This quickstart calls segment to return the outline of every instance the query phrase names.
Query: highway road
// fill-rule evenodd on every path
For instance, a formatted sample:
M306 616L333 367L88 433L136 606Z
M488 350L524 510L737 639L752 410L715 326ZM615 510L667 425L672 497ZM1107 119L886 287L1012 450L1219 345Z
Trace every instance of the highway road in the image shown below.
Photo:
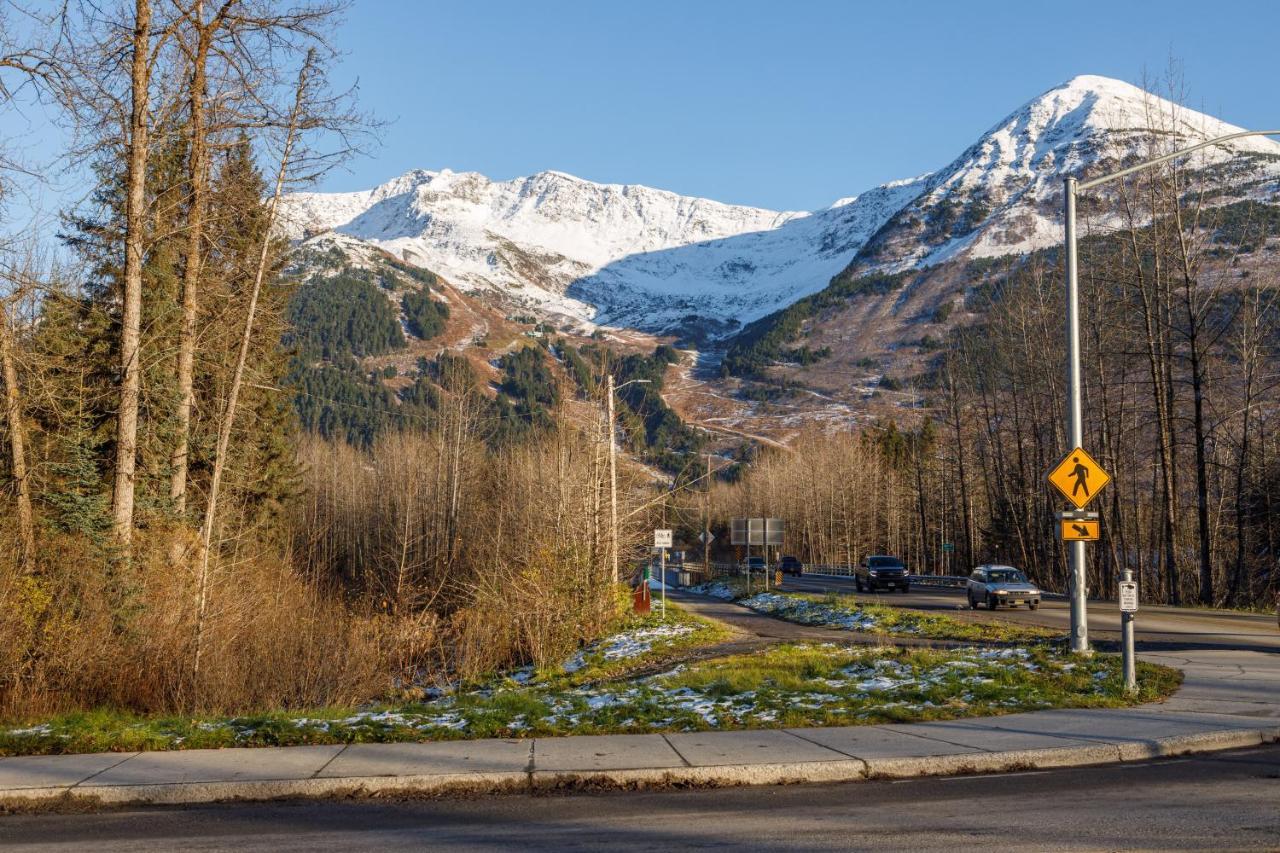
M102 851L326 851L419 849L561 851L698 849L725 850L952 850L967 846L1034 851L1147 849L1276 850L1280 843L1280 744L1253 750L1101 768L847 784L401 801L286 802L124 810L90 814L15 815L0 819L0 846L7 851L63 849Z
M1280 652L1280 632L1275 615L1189 608L1142 606L1135 623L1135 637L1140 649L1155 651L1185 648L1213 648ZM834 591L854 595L857 599L933 611L944 611L959 618L1000 619L1061 629L1065 634L1070 628L1069 606L1066 600L1044 599L1039 610L1033 612L1026 608L1002 608L992 613L983 607L969 612L964 591L915 585L910 592L855 593L851 579L805 575L784 578L783 590L814 592ZM1113 602L1091 601L1088 610L1091 639L1103 644L1119 642L1120 618L1117 606Z

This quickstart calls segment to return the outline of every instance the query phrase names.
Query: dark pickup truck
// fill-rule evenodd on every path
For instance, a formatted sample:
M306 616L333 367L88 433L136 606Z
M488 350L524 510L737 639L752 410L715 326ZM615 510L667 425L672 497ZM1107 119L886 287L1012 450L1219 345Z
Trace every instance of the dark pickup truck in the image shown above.
M803 572L803 564L797 557L790 555L785 555L780 558L778 565L779 570L785 575L801 576Z
M856 590L861 592L885 589L897 589L904 593L908 592L910 587L908 571L902 561L896 557L884 555L875 555L864 558L855 570L854 581Z

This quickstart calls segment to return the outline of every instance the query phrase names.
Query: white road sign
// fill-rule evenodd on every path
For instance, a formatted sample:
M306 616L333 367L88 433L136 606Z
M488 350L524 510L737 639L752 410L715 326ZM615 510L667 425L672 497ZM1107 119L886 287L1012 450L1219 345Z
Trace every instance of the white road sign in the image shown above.
M673 532L669 529L654 529L654 548L671 548L673 545Z
M1138 605L1138 590L1136 582L1127 582L1123 581L1119 583L1119 609L1123 612L1137 612L1139 608Z

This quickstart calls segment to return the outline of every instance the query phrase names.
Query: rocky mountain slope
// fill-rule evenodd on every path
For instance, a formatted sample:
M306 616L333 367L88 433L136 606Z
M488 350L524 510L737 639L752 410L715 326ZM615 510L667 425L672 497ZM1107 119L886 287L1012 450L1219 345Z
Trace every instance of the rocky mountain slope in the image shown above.
M815 213L779 212L725 204L637 186L601 185L553 171L499 183L474 173L413 171L365 193L297 193L286 200L283 217L289 237L315 243L374 246L436 273L465 290L486 293L507 306L587 329L596 324L655 330L669 329L692 317L722 331L768 313L824 286L889 218L924 185L919 179L888 184Z

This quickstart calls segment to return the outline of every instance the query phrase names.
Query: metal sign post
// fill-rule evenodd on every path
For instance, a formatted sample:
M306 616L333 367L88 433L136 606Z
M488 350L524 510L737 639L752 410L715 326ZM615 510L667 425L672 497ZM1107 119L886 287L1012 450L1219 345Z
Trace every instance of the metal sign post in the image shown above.
M664 622L666 613L665 610L666 586L667 575L666 574L666 548L662 548L660 555L660 566L662 582L661 589L661 617Z
M1138 594L1137 583L1133 581L1133 571L1129 568L1125 568L1122 573L1122 579L1119 584L1119 606L1121 613L1123 670L1124 674L1124 688L1127 693L1133 693L1137 690L1134 634L1135 630L1135 614L1138 609Z
M673 532L669 529L654 529L654 546L660 553L661 604L662 618L665 622L665 604L667 579L666 568L666 551L673 546Z
M747 591L750 595L751 579L750 557L752 545L760 545L765 559L764 574L764 584L766 591L769 587L769 546L779 547L783 545L784 523L782 519L772 518L733 518L730 526L731 544L746 546L746 569Z
M730 525L731 545L736 546L747 546L747 564L748 569L747 584L747 592L750 593L749 560L749 547L748 542L747 519L743 518L733 518Z

